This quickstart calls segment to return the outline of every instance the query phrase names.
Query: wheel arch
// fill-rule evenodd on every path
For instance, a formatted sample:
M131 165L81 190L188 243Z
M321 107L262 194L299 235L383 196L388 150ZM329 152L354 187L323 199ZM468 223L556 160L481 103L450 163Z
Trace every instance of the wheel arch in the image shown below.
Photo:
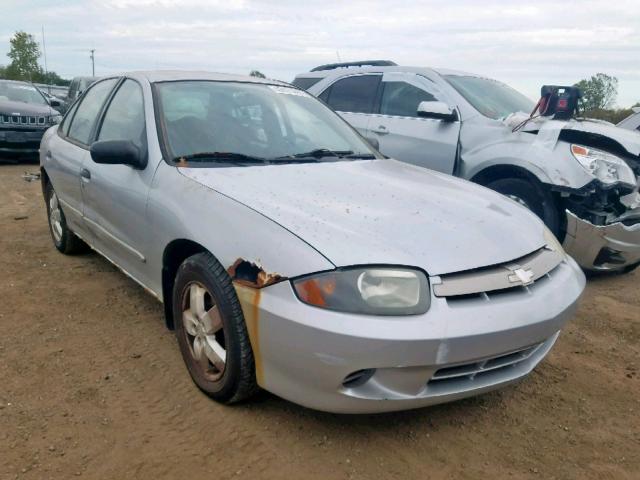
M539 177L529 170L521 166L504 164L500 164L487 167L476 173L470 180L475 183L485 186L496 180L510 178L519 178L528 180L541 187L543 184Z
M179 267L185 260L193 255L206 252L212 254L209 250L202 245L192 240L184 239L175 239L168 243L163 251L162 260L162 293L165 317L165 323L168 329L172 330L175 328L173 320L173 287L177 271Z
M43 198L44 197L46 192L46 188L49 183L51 183L49 176L44 166L40 166L40 176L41 186L43 194ZM46 202L46 197L45 200Z

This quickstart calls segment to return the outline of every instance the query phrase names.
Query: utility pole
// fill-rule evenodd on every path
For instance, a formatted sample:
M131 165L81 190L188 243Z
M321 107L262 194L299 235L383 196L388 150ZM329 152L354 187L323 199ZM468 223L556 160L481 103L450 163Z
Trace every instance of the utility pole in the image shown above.
M45 77L48 79L47 57L46 48L45 37L44 30L44 26L42 26L42 39L44 58ZM50 90L49 88L49 92L50 94Z
M95 49L91 49L90 52L90 57L92 64L92 76L95 77L95 61L94 55Z

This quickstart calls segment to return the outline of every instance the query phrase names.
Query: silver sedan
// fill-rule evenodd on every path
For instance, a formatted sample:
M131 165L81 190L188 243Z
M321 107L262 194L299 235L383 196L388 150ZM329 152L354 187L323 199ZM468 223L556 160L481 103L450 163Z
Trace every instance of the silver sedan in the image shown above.
M139 72L96 81L69 110L61 123L46 132L40 148L43 189L54 246L66 255L92 247L164 303L167 327L175 330L188 371L199 388L218 401L230 403L245 399L261 387L291 401L319 410L360 413L407 409L458 399L503 386L525 377L551 349L585 287L584 275L540 221L526 209L494 192L462 180L384 158L338 116L309 94L277 81L205 73Z

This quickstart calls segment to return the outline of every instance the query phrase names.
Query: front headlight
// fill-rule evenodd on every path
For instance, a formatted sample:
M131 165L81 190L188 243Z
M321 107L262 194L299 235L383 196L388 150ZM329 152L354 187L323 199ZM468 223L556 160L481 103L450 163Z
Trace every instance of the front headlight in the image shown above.
M50 123L50 124L54 125L60 123L62 119L62 115L54 115L49 117Z
M571 151L574 157L587 172L599 180L603 183L608 185L621 182L634 186L636 183L636 178L632 170L624 160L612 154L596 149L579 145L571 144Z
M545 243L548 248L555 251L559 253L564 257L566 254L561 244L554 234L545 226L543 231Z
M358 267L344 269L307 276L292 281L296 294L301 301L310 305L331 310L344 312L377 315L409 315L425 313L430 306L430 296L428 280L425 274L419 270L391 267Z

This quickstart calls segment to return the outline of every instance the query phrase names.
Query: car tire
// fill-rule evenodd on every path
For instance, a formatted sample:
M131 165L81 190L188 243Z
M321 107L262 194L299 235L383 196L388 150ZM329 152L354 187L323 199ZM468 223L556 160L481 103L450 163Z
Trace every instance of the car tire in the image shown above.
M554 199L550 192L526 179L518 178L503 178L488 183L485 186L508 197L527 208L541 218L545 224L557 238L561 238L561 226L562 224L558 208Z
M88 250L87 244L83 241L68 227L65 216L55 191L50 183L47 183L45 190L46 205L49 228L53 242L57 250L64 254L70 255L84 252Z
M202 391L219 402L230 404L246 399L257 391L254 357L241 307L230 278L218 261L209 253L200 253L187 258L178 269L173 288L173 316L175 331L183 359L193 380Z

